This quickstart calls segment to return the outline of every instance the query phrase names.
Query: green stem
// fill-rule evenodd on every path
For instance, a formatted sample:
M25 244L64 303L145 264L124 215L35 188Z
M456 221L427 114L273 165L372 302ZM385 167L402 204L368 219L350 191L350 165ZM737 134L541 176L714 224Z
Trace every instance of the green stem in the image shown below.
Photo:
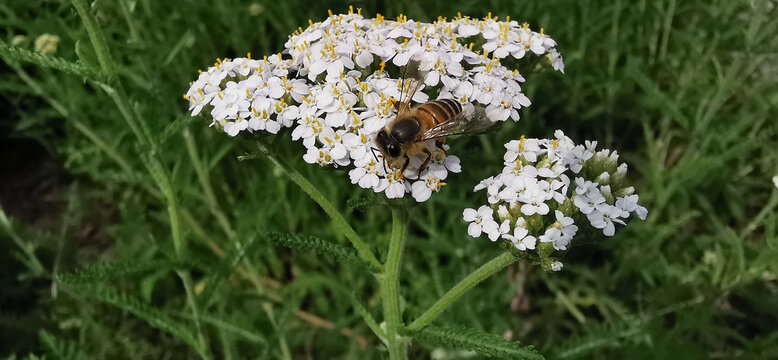
M197 350L202 359L210 360L211 358L208 343L205 338L200 319L200 313L198 308L191 277L189 273L184 271L177 271L178 275L181 279L185 289L187 300L192 311L192 314L197 332L199 345Z
M115 78L116 74L113 61L112 61L108 47L102 32L99 28L95 19L91 14L86 0L71 0L71 2L76 9L83 22L101 68L104 75L110 78Z
M389 350L390 359L406 359L407 355L407 348L409 341L398 334L403 325L402 320L402 312L400 307L399 284L399 276L402 260L402 256L406 235L407 219L402 209L396 208L392 208L392 230L389 249L383 271L379 277L380 281L380 290L384 311L384 318L386 329L386 334L385 343Z
M257 145L261 153L280 169L285 172L288 177L313 199L331 218L336 229L346 237L356 249L360 256L367 264L373 272L379 273L383 267L372 252L369 246L365 243L348 223L340 212L327 199L322 193L301 174L292 167L288 162L277 156L267 145L258 140Z
M0 230L3 230L13 241L27 257L27 264L36 275L43 275L47 274L47 271L35 254L35 250L32 244L24 242L21 237L18 236L14 230L10 220L6 215L1 206L0 208Z
M461 296L479 283L517 260L513 255L508 252L504 252L471 273L452 288L417 319L406 328L410 331L416 331L421 329L432 321Z
M193 167L204 192L206 202L210 209L212 215L214 215L228 238L233 239L235 234L226 215L222 210L218 202L212 187L207 170L199 156L197 150L193 137L188 129L185 129L183 135Z

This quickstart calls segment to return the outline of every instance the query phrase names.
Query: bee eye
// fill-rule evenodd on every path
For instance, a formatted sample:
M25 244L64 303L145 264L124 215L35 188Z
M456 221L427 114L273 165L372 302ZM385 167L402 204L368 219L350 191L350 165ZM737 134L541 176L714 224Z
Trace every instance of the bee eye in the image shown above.
M400 148L396 144L390 143L386 148L387 152L391 157L395 157L400 155Z

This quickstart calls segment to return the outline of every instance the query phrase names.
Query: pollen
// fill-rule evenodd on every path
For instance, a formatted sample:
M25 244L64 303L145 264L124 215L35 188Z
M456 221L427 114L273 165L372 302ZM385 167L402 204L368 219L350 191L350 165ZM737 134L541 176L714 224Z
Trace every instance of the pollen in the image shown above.
M523 147L525 140L525 135L523 135L520 137L519 148L519 152L523 151Z
M383 72L386 64L385 60L384 62L383 60L380 64L380 72Z
M251 59L251 54L249 51L247 54L247 58L250 59Z
M552 144L552 148L555 149L556 149L556 148L558 144L558 140L554 139L556 140L553 140Z

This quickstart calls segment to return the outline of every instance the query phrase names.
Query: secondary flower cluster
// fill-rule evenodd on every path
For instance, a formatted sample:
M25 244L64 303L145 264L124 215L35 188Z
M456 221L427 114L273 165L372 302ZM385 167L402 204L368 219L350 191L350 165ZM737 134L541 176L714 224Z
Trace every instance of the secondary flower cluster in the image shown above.
M561 252L567 250L580 225L589 226L600 231L607 236L613 236L616 224L625 225L625 221L633 214L645 220L648 210L638 204L638 195L634 194L634 188L625 184L627 164L618 164L618 155L616 151L605 150L595 151L596 142L585 141L585 145L577 145L560 130L556 130L554 139L526 139L514 140L505 144L504 167L500 174L483 180L475 187L475 191L486 189L488 205L484 205L477 209L464 209L463 219L469 223L468 234L473 237L478 237L485 233L492 242L499 241L517 256L539 261L544 269L558 271L563 267L558 259Z
M303 160L325 166L354 166L349 173L352 183L386 194L390 198L402 197L409 192L418 201L425 201L442 186L449 172L460 172L459 159L427 143L432 156L426 168L419 173L423 155L414 156L405 172L401 172L402 164L387 164L376 149L374 138L396 115L395 105L400 99L402 84L400 79L411 59L423 76L423 88L411 97L414 103L422 103L434 98L453 98L468 106L481 106L493 122L519 119L519 109L530 105L530 100L521 92L522 74L505 66L527 57L543 55L556 70L563 71L563 61L555 48L556 42L542 32L534 32L514 21L498 21L490 17L482 20L459 16L451 21L440 18L432 23L417 22L401 16L395 22L380 16L366 18L350 10L349 14L332 15L323 22L309 22L309 28L301 28L289 37L283 52L260 59L243 58L220 60L200 75L184 96L189 102L192 117L206 110L213 119L211 125L221 129L231 136L264 131L275 134L283 128L292 128L291 138L302 142L307 150Z

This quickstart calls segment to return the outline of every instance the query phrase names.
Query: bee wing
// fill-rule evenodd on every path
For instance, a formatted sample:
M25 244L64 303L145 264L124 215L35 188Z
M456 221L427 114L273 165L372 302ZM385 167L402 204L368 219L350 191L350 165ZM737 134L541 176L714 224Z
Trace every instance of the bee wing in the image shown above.
M399 112L410 111L410 103L413 97L420 88L424 81L426 74L419 69L420 65L420 61L416 59L411 58L404 68L401 83L401 87L399 104L397 106Z
M473 134L484 132L496 123L487 117L484 107L479 106L475 106L469 111L463 111L452 118L426 131L422 136L422 140L427 140L454 135Z

